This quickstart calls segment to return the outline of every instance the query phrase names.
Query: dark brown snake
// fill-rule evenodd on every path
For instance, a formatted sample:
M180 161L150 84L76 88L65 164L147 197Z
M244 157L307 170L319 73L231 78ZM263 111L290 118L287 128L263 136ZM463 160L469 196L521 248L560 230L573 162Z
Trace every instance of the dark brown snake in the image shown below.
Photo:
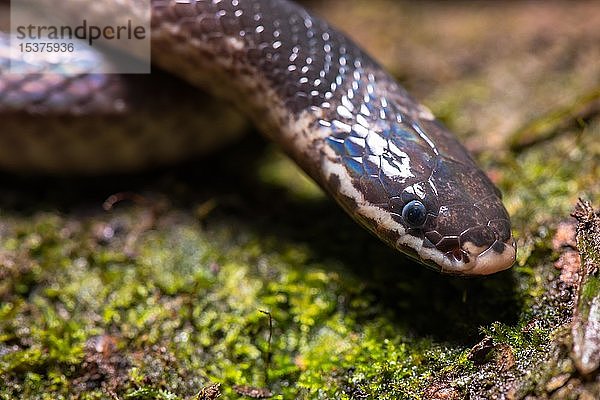
M498 191L455 137L439 123L427 109L416 102L383 68L347 37L290 0L228 0L184 1L152 0L152 63L233 103L253 120L263 133L275 142L358 222L394 248L444 273L467 275L490 274L510 267L514 263L516 251L509 219ZM155 88L152 106L144 98L136 100L133 88L147 84L148 77L133 77L125 84L121 76L84 74L74 76L7 73L7 53L0 48L0 113L4 122L0 142L0 167L15 171L90 172L134 168L152 162L166 162L193 154L205 147L208 122L185 117L198 112L199 103L190 89L184 87L169 95ZM221 105L216 103L208 112L214 115Z

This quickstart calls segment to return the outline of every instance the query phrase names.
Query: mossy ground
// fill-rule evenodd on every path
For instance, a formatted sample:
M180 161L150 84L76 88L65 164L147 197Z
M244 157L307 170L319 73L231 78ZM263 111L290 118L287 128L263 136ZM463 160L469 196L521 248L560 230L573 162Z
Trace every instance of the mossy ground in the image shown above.
M592 60L598 33L582 25L566 38L559 36L568 21L554 20L555 35L530 25L530 35L513 45L497 43L498 60L490 55L488 34L464 33L444 55L443 41L414 31L415 40L396 34L405 41L440 47L439 70L415 67L404 56L397 66L382 58L412 89L428 83L437 90L416 94L461 135L504 194L520 247L517 265L508 271L482 279L447 278L402 258L355 225L284 157L256 136L203 161L133 176L113 176L93 179L2 176L0 208L0 398L191 399L205 387L218 382L224 398L238 398L247 387L268 389L275 398L501 398L598 396L598 383L579 380L569 356L569 325L573 307L573 288L553 265L562 250L551 245L557 224L567 220L579 196L600 202L600 119L597 112L582 116L535 144L508 150L512 132L577 100L584 75L589 89L600 86L598 69L576 60L565 65L548 57L566 57L560 50L569 48L579 58ZM461 14L464 32L487 27L468 12L497 21L502 11L514 18L496 27L495 36L511 29L513 19L526 18L527 6L495 8L463 5L452 10L427 3L432 11L380 1L365 15L363 2L332 3L330 12L334 20L359 18L390 18L396 13L426 20L438 15L439 28L459 32ZM119 192L135 193L143 198L119 203L111 212L101 210L105 198ZM533 36L544 43L546 51L536 57L528 46ZM512 99L506 74L522 83ZM546 18L562 14L555 7L538 5ZM572 83L553 101L555 81ZM461 57L453 52L461 45L480 50ZM483 121L497 121L500 110L509 121L499 127ZM536 78L549 67L553 82ZM384 25L372 25L363 36L373 35ZM529 93L531 106L523 107L525 93ZM507 97L493 98L500 87ZM591 14L578 8L570 13Z

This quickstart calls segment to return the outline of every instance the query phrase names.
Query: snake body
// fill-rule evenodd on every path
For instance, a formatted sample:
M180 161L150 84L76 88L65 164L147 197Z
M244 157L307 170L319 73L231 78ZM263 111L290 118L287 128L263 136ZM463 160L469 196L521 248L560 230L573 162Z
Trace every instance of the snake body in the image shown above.
M414 258L445 273L468 275L490 274L513 265L516 252L508 215L501 201L500 193L454 136L440 124L426 108L420 105L375 61L347 37L293 2L285 0L200 0L190 1L152 0L152 62L180 77L236 104L271 139L276 142L357 221L393 247ZM32 82L28 77L13 78L7 85L6 74L0 76L0 112L28 116L27 107L33 107L33 112L53 114L56 101L56 88L60 87L69 94L62 97L60 114L88 115L95 107L108 114L121 112L125 95L114 88L109 77L83 76L45 83L26 91L23 82ZM70 85L92 87L96 99L83 101ZM70 156L63 156L50 167L56 169L77 167ZM57 146L64 150L77 140L63 135ZM13 101L24 93L35 93L31 102ZM18 161L6 162L0 152L0 163L19 170ZM35 165L35 157L28 157L23 169ZM41 157L52 151L43 148L36 151ZM7 131L3 140L16 141ZM77 148L77 155L94 150ZM127 142L126 133L114 140ZM30 145L20 143L22 150Z

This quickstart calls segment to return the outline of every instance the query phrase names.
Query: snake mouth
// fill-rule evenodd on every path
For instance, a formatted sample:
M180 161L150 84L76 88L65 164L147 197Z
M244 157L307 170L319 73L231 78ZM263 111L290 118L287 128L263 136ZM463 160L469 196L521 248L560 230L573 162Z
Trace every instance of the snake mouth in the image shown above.
M490 246L477 246L471 242L466 242L462 245L442 252L437 249L433 251L422 249L423 251L418 252L422 262L433 266L440 272L453 275L462 275L477 276L493 274L508 269L514 264L516 257L516 246L514 241L511 237L507 242L496 241Z
M436 264L440 272L458 275L488 275L508 269L514 264L516 257L516 243L510 234L510 230L497 229L492 222L487 226L480 226L469 229L457 236L446 236L433 245L433 249L426 249L425 245L418 253L424 262L431 261Z
M506 242L496 241L490 246L478 246L471 242L465 242L459 247L445 254L450 263L448 272L465 275L488 275L508 269L514 264L516 257L516 248L513 238Z

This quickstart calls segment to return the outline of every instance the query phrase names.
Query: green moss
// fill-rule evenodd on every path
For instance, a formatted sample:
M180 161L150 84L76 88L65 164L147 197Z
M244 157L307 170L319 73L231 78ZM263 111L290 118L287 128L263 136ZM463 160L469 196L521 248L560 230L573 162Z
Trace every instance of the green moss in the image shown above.
M523 371L529 364L519 356L545 359L548 341L568 311L546 296L547 284L540 266L553 258L542 224L548 214L538 214L545 209L531 206L528 227L521 225L521 238L528 238L531 248L510 277L474 282L449 280L399 260L390 263L391 252L371 239L336 211L334 222L320 217L317 224L295 217L305 197L282 197L285 207L274 210L261 198L245 197L259 212L246 219L245 207L214 211L199 225L185 208L173 208L159 218L157 228L139 233L136 227L147 215L143 208L133 207L116 212L83 217L72 213L44 212L29 216L5 210L2 253L15 264L2 286L0 371L7 384L1 391L3 396L37 397L36 393L49 393L58 398L77 392L90 399L106 397L108 389L124 398L187 398L212 382L221 383L224 396L235 397L234 385L266 387L281 397L348 398L365 395L374 398L416 398L442 384L466 396L474 382L486 381L489 387L499 384L468 358L468 348L475 343L480 324L496 345L509 345ZM477 293L492 293L489 311L503 302L526 305L516 321L497 322L486 317ZM368 265L345 245L322 247L320 236L342 244L347 236L359 236L371 258ZM289 162L268 155L261 168L261 177L269 167L288 177L295 168ZM529 153L520 160L532 180L544 180L545 172L534 165L544 159ZM312 213L331 216L332 204L315 198ZM429 318L445 308L451 322L439 326ZM278 190L286 181L267 181L262 190ZM481 313L474 325L464 318L464 311ZM500 182L511 194L516 183L507 179ZM503 292L512 279L517 281L512 294ZM526 328L535 317L547 323ZM523 183L519 193L537 190ZM99 351L99 340L113 344ZM314 232L323 232L314 242L309 239ZM486 362L493 366L496 358L489 356ZM517 212L517 227L523 218ZM550 211L563 210L559 204ZM107 239L102 232L112 232Z
M258 140L248 141L208 161L158 173L96 180L7 178L0 199L0 399L120 398L125 399L190 399L209 384L220 383L224 398L240 398L235 385L268 388L278 398L434 398L438 393L463 398L484 398L511 393L516 397L547 395L546 384L555 375L574 372L568 356L568 326L572 310L572 293L552 264L560 256L551 244L556 224L567 219L579 195L596 200L600 189L598 157L600 126L597 119L514 153L482 150L477 159L503 191L519 245L518 264L512 270L484 279L464 280L437 275L399 256L356 226L285 158ZM491 97L480 77L450 86L434 105L451 125L483 117L460 111L471 98L486 103ZM120 205L110 214L99 210L107 195L124 190L145 194L147 203ZM470 350L486 336L491 340L490 350L478 359ZM589 286L589 296L600 289L597 281ZM171 204L159 208L166 197Z
M184 209L174 209L162 217L158 228L141 233L135 240L134 255L122 253L144 212L136 208L125 208L120 212L81 217L49 212L30 217L14 214L4 222L7 233L1 245L9 258L25 260L22 275L14 275L4 291L1 317L3 354L0 367L8 385L2 389L5 396L36 397L34 393L51 393L57 397L78 392L91 399L106 396L108 388L125 398L186 398L212 382L222 383L224 396L235 396L234 385L266 387L284 398L296 397L345 398L363 394L376 398L419 398L436 376L459 377L449 379L455 389L464 394L470 377L477 369L467 358L468 348L439 332L415 304L398 305L398 294L403 292L419 302L431 301L429 289L448 290L447 279L411 265L389 265L389 251L373 240L366 242L375 249L370 280L362 278L365 264L354 256L322 256L319 246L298 243L285 225L265 223L281 235L263 234L262 223L255 225L234 214L211 216L202 229ZM534 340L520 338L521 325L493 324L488 332L497 342L536 352L551 330L540 331ZM293 214L294 230L309 235L315 227L312 223L299 224ZM390 282L389 268L401 274L418 275L406 282L407 275ZM98 235L99 229L117 232L109 241ZM391 283L391 299L380 286L384 282ZM465 282L455 281L457 295L465 290ZM464 294L457 297L456 310L464 307ZM414 335L414 327L432 332L424 336ZM99 338L113 344L98 351ZM269 327L269 317L260 311L265 310L272 316L273 332ZM25 288L15 285L25 276ZM346 230L333 235L346 236Z
M258 178L239 194L243 205L224 202L227 192L213 194L217 207L199 223L192 217L197 201L188 199L159 216L152 230L137 229L149 215L142 206L126 207L108 214L51 211L27 215L5 207L0 245L3 260L0 317L0 373L5 383L0 392L4 398L58 398L79 395L83 398L105 398L112 392L123 398L188 398L210 383L220 383L225 397L236 397L235 385L266 387L282 398L418 398L444 389L465 396L501 389L508 376L527 375L513 390L537 394L543 382L556 372L562 356L557 334L572 312L567 299L552 287L558 276L550 264L556 258L548 242L553 233L547 224L568 213L573 183L562 182L595 173L585 154L570 158L574 165L563 166L567 143L558 138L552 145L562 161L549 160L543 147L495 163L498 168L516 167L516 173L499 177L515 220L522 251L517 269L484 280L468 281L446 278L406 262L356 227L327 200L282 194L282 185L295 185L295 180L259 180L272 167L282 176L294 176L295 166L268 154L257 171ZM484 333L492 338L495 347L480 365L470 359L469 350ZM173 188L186 184L186 177L175 176ZM506 363L515 364L502 373L492 373ZM278 195L278 207L273 207L269 193ZM533 374L536 363L548 367ZM554 173L541 166L556 165ZM548 182L557 176L561 182Z
M588 302L597 297L600 292L600 277L596 276L589 276L585 284L582 288L581 295L581 300L587 302Z

